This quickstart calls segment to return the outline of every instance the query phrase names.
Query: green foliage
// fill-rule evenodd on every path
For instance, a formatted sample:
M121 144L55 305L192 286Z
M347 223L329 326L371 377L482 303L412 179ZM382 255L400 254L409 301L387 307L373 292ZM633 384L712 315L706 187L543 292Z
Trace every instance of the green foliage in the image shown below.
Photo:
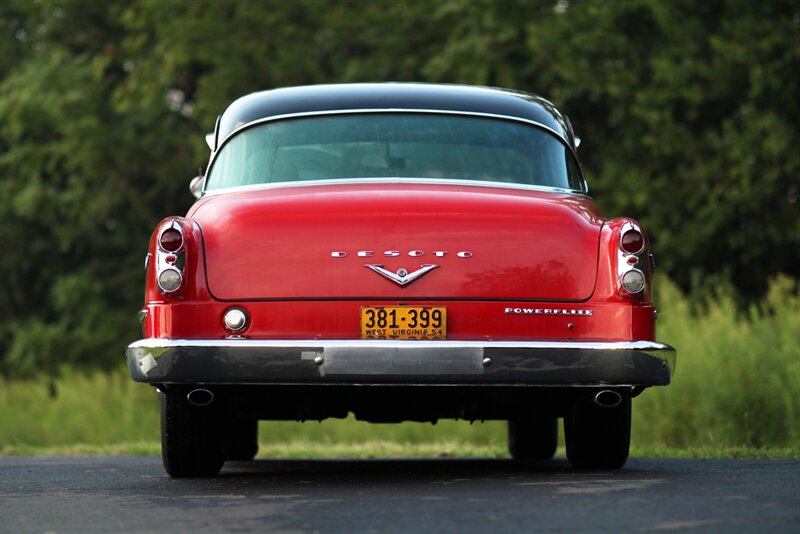
M658 2L641 0L611 3L584 2L533 35L532 48L554 52L555 56L539 54L532 59L547 74L543 84L552 88L548 93L571 115L579 135L583 135L582 155L594 194L610 215L627 214L639 218L650 230L661 267L684 289L702 288L710 275L731 280L742 295L752 299L765 291L767 280L779 271L797 276L800 268L800 220L797 216L800 162L798 119L800 115L800 28L798 3L774 1Z
M789 1L715 0L711 2L636 0L622 2L537 0L345 1L324 0L266 1L201 0L179 1L6 0L0 3L0 246L0 374L19 377L41 372L55 374L62 364L107 369L119 364L125 344L139 335L134 313L140 307L143 256L151 229L164 216L183 213L191 203L185 185L209 157L202 137L230 101L250 91L309 83L394 80L489 84L531 91L549 98L570 115L583 142L580 153L594 195L610 216L626 214L639 218L649 230L661 267L684 290L703 298L704 288L728 284L738 307L759 299L776 273L800 276L800 181L800 4Z
M787 278L779 278L771 284L766 298L760 307L751 306L746 317L739 314L730 294L721 291L708 303L703 313L693 312L689 303L668 280L661 280L658 288L662 311L659 320L659 337L678 349L677 371L672 384L666 388L651 388L634 401L634 439L636 443L681 447L751 447L800 446L800 300L794 282Z
M177 191L186 187L172 178L188 171L184 159L175 168L167 155L181 153L180 139L151 135L161 113L164 128L183 119L166 109L134 114L118 110L111 95L126 77L118 42L124 33L118 24L120 5L92 2L30 3L0 4L0 8L15 13L19 46L24 53L0 84L0 239L4 252L0 257L2 312L0 332L0 372L25 376L41 371L53 373L64 363L107 368L118 365L125 341L137 337L139 328L132 316L140 303L143 255L151 229L157 220L181 204Z

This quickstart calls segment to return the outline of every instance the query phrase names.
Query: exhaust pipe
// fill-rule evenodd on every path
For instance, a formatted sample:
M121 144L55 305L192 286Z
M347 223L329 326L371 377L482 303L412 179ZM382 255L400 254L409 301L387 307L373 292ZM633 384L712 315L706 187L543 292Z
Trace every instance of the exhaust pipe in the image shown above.
M605 408L614 408L620 405L622 401L622 396L618 392L611 390L603 390L594 395L594 403L598 406Z
M187 394L187 399L189 403L195 406L202 407L210 405L215 399L214 393L207 389L194 389Z

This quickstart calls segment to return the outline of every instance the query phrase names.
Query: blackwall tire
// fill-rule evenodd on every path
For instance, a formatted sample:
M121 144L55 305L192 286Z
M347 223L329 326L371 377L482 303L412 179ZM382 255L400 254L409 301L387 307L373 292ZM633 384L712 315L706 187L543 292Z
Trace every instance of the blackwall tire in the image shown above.
M216 403L201 407L190 404L186 398L188 391L182 388L173 388L167 393L160 393L161 413L162 457L165 470L170 476L178 478L189 477L206 477L216 475L224 464L223 450L223 435L222 412Z
M575 402L572 411L564 420L567 458L572 466L579 469L619 469L623 467L629 454L631 427L631 397L623 396L620 404L612 409L595 405L590 398L583 398Z
M558 419L554 416L528 419L517 419L508 421L508 450L513 459L518 461L533 460L547 460L552 458L556 452L558 440Z

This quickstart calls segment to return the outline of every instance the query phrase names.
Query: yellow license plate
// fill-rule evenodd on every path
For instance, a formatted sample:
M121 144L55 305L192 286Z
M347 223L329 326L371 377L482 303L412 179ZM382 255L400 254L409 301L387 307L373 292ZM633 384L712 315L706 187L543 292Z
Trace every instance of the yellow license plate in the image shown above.
M360 311L361 339L413 339L442 340L446 339L446 307L439 307L385 306L387 307L362 307Z

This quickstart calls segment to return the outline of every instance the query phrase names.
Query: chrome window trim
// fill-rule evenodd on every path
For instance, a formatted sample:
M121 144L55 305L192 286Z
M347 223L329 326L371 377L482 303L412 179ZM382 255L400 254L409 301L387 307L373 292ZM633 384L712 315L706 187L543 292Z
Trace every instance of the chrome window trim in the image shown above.
M499 182L471 180L453 180L433 178L408 178L404 177L388 178L379 178L340 179L313 180L294 182L280 182L260 184L254 184L216 189L204 192L203 197L239 192L281 188L304 187L327 185L382 184L410 184L433 185L451 185L538 191L555 193L570 194L589 197L587 193L577 190L557 188L549 186L540 186Z
M519 117L492 113L449 110L389 108L372 109L365 108L359 109L329 110L276 115L260 119L239 125L218 144L217 148L212 154L204 176L208 178L219 154L229 141L244 131L261 125L282 120L322 116L383 113L388 114L427 114L460 116L486 118L511 121L526 124L545 131L551 134L569 150L573 157L580 174L583 190L565 189L546 186L528 186L524 184L517 184L524 188L535 187L588 196L588 187L573 147L559 132L548 126L539 122ZM207 190L208 179L205 179L201 196L211 195L213 191L218 191L222 189ZM240 189L238 187L224 188L227 192ZM340 183L344 180L324 180L328 182ZM283 185L295 182L276 182ZM273 185L271 184L253 184L257 185ZM445 179L445 183L453 183Z

